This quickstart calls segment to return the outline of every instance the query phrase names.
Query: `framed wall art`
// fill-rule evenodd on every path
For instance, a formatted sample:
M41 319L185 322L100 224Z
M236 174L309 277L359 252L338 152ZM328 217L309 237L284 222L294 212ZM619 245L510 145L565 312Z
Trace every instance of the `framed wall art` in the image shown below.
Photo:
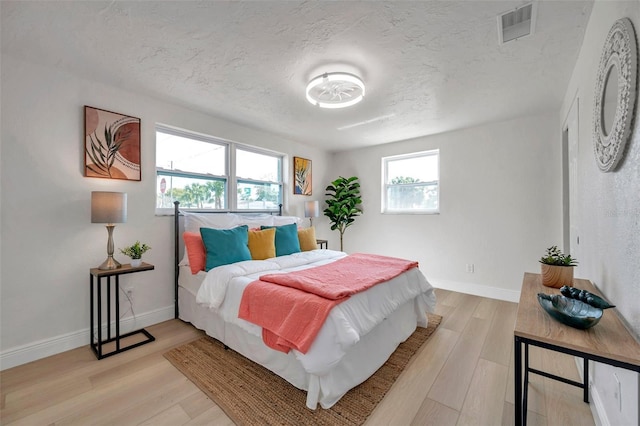
M311 196L312 194L312 164L311 160L298 157L294 157L294 194Z
M88 106L84 106L85 122L85 142L84 146L85 156L84 173L86 177L92 177L141 181L141 173L140 119Z

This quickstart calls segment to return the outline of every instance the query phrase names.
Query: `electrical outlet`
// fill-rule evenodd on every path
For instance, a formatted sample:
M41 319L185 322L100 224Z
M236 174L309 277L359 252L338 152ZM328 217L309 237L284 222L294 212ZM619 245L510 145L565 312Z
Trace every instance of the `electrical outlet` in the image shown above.
M475 270L474 264L466 264L466 272L469 273L474 273L474 268Z

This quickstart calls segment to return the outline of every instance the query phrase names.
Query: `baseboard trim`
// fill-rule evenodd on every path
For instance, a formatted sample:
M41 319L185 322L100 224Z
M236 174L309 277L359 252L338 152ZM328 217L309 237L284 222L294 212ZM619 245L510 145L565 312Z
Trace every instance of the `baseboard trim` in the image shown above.
M589 405L594 420L595 426L610 426L610 423L606 415L606 412L598 391L592 380L590 380L588 384L589 388ZM574 357L574 359L581 381L584 381L583 359L579 357ZM591 370L590 372L590 378L591 376Z
M442 280L437 280L429 279L429 281L434 287L443 289L453 291L485 297L512 302L518 303L520 298L520 291L506 289L482 285L473 283Z
M81 330L38 341L17 347L11 348L0 353L0 371L63 352L87 345L90 340L90 333L88 328ZM470 283L441 280L429 280L434 287L454 291L518 303L520 295L519 291L510 290ZM135 329L147 327L174 318L174 306L172 305L135 316L122 319L120 323L122 333Z
M0 370L4 370L10 368L53 355L83 346L87 346L90 339L90 330L87 328L82 330L61 335L49 339L45 339L17 347L11 348L0 353ZM124 318L120 321L121 333L125 333L133 330L150 326L174 318L175 307L172 305L166 307L151 311L131 317ZM103 336L106 332L106 324L103 328Z
M595 426L610 426L610 423L606 414L602 400L596 386L590 386L590 407L594 420Z

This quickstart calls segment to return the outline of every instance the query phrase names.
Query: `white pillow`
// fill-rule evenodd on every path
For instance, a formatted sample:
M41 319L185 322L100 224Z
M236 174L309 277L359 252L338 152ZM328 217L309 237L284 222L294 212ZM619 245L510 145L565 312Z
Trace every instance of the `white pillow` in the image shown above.
M184 216L184 231L189 232L200 233L200 228L229 229L246 224L250 228L259 228L262 226L280 226L294 223L298 224L303 220L295 216L278 216L266 214L254 215L243 215L231 213L203 213L181 212ZM179 266L189 266L189 263L186 246L185 252Z
M254 215L248 216L238 215L238 226L243 225L248 225L249 229L254 228L259 228L262 226L274 226L274 216L264 214L266 215Z
M230 229L239 226L238 219L238 215L230 213L217 213L209 214L184 212L184 230L187 232L192 232L199 233L201 227L217 229Z
M245 215L230 213L201 213L183 212L184 218L184 231L200 234L200 228L229 229L246 224L249 228L259 228L262 226L274 226L274 216L269 214ZM182 266L189 266L189 261L186 246L183 258L178 265Z
M289 224L295 223L296 225L300 223L302 220L301 218L294 216L273 216L273 225L276 226L288 225Z

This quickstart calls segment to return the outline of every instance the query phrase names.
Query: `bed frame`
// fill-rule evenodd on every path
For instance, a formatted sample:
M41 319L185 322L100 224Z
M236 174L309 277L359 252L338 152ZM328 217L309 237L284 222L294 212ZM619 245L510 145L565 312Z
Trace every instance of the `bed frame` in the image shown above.
M174 201L174 308L175 306L174 318L179 319L179 305L178 301L179 287L179 265L181 258L181 250L183 246L181 242L181 236L183 231L184 225L180 218L182 215L179 209L180 201ZM253 212L243 211L197 211L201 214L224 214L231 213L249 216L257 214L263 214L267 213L272 215L277 213L272 211L257 211ZM282 217L282 209L283 205L279 203L277 215Z
M179 292L184 290L178 286L179 268L179 263L184 252L181 235L184 229L184 220L180 220L179 203L175 202L174 232L175 240L175 317L192 324L199 329L245 357L268 369L296 387L306 392L306 406L312 410L319 407L328 408L334 404L348 391L365 380L384 364L400 343L410 336L416 329L418 319L413 300L408 301L393 312L386 319L371 330L347 351L339 362L323 373L315 374L307 371L292 351L286 354L267 347L260 336L250 334L238 325L227 322L217 317L210 317L208 308L203 318L199 309L182 313L184 319L180 318L179 305L188 306L193 301L189 299L179 300ZM250 216L258 213L243 211L232 213ZM282 205L277 212L258 212L282 215ZM206 212L214 214L224 212Z

